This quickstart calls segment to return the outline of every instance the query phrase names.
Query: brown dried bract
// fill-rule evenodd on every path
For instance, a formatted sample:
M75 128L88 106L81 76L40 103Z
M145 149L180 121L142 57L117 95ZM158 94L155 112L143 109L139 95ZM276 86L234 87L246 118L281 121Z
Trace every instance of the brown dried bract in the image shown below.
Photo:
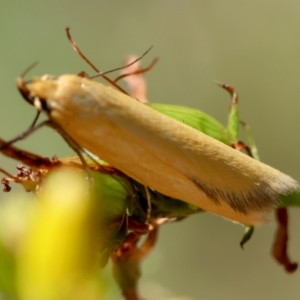
M277 222L278 224L278 228L276 233L274 242L272 250L272 254L275 259L280 265L284 266L285 269L287 273L292 273L296 271L298 267L298 264L294 262L291 262L287 252L289 235L288 237L288 213L286 208L278 208L276 211Z
M115 279L122 291L124 298L128 300L136 300L141 299L138 295L137 289L138 281L141 275L140 269L140 265L142 261L149 253L154 247L157 240L158 234L158 227L156 224L152 224L152 230L150 230L148 235L144 243L138 248L138 242L140 241L141 235L134 232L129 233L126 238L124 242L117 248L111 256L112 261L113 265L113 275Z
M4 170L0 168L0 172L6 175L1 181L4 186L3 191L7 192L11 190L11 188L9 185L10 182L15 182L22 185L26 191L32 191L36 190L41 183L43 178L48 171L53 168L62 164L55 156L51 159L37 155L27 151L22 150L12 145L8 145L3 139L0 139L0 143L1 153L6 156L21 162L22 164L17 166L17 172L14 176ZM23 165L29 166L28 168Z
M8 178L4 177L1 179L1 184L2 184L4 185L3 190L4 192L8 192L12 189L11 188L9 184L10 182Z
M235 142L232 146L235 149L239 151L243 151L244 150L248 156L249 155L251 157L253 157L250 147L248 146L244 143L240 141Z

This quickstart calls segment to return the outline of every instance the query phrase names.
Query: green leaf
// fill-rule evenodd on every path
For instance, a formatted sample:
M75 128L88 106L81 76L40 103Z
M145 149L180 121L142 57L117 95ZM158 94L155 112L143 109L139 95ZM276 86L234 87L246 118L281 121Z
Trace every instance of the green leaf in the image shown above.
M280 201L281 199L280 207L300 206L300 191L296 191L288 195L281 196Z
M226 128L224 126L211 116L199 110L181 106L165 104L150 103L149 106L155 110L159 112L185 124L214 138L230 146L230 142Z

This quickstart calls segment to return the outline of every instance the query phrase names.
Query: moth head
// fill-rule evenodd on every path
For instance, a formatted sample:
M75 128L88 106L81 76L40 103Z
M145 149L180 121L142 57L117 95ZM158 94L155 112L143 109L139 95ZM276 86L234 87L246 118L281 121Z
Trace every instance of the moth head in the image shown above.
M57 78L49 75L43 75L45 76L35 78L31 80L25 81L22 76L17 79L17 86L19 91L23 97L27 102L35 107L38 111L42 111L50 114L50 107L48 104L48 100L51 99L51 95L55 90L56 84L55 82Z

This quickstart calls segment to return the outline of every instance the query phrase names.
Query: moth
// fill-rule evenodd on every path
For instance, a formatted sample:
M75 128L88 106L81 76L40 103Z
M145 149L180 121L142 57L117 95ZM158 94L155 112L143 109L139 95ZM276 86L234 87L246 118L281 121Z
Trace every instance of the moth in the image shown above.
M56 77L48 75L44 75L25 82L22 77L17 79L17 86L24 99L49 118L45 123L59 132L72 148L79 150L86 149L135 180L167 196L181 200L228 219L247 225L253 225L266 222L268 212L275 208L278 203L280 195L285 195L295 190L298 186L297 182L289 176L238 151L178 121L172 119L160 113L130 97L110 87L94 81L90 79L75 75L64 75Z

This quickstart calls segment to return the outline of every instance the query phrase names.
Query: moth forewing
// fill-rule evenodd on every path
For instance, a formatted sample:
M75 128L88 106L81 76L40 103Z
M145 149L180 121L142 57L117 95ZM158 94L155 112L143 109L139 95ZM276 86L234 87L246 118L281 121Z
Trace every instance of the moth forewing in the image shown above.
M44 76L33 80L26 85L31 98L39 98L55 128L56 123L68 135L80 145L109 163L137 181L164 194L193 204L201 208L229 219L249 225L266 221L266 214L276 206L279 196L290 192L297 188L297 182L290 177L262 163L251 158L196 130L166 116L158 112L128 96L94 81L74 75L63 75L56 78ZM18 87L22 89L20 82Z

